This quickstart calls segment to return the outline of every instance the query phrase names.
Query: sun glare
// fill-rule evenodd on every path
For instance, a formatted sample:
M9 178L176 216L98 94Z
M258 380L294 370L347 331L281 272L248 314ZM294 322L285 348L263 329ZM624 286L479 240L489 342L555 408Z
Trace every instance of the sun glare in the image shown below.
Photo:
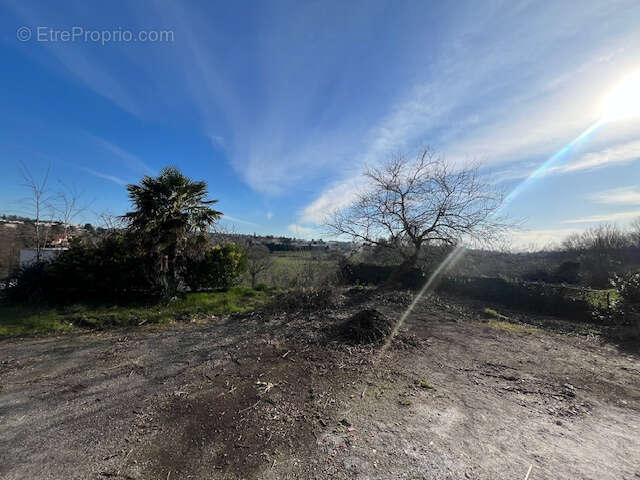
M611 90L604 99L602 106L602 120L607 121L612 121L640 117L640 68L626 77Z

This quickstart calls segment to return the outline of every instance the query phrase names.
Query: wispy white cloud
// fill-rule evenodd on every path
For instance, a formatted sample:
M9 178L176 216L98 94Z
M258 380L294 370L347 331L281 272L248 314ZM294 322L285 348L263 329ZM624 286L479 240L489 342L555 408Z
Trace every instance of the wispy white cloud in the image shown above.
M628 186L626 187L621 187L602 191L594 194L588 198L593 201L600 204L621 205L640 205L640 188L635 186Z
M561 223L572 224L602 223L604 223L623 221L628 221L640 217L640 210L634 210L630 211L624 211L596 214L584 217L565 220Z
M221 220L224 220L229 221L234 223L238 223L251 226L260 227L262 226L258 224L253 222L241 219L238 218L227 214L224 214Z
M621 165L628 164L640 159L640 141L635 141L614 146L600 151L587 153L575 160L563 165L552 167L546 172L550 174L557 173L569 173L600 169L616 165Z
M94 143L102 149L110 153L120 160L124 165L127 168L138 173L150 175L156 175L157 171L137 156L102 138L91 134L86 134L92 139Z
M60 71L69 74L77 81L87 88L109 100L119 107L135 116L141 116L141 108L133 93L125 85L119 77L119 75L101 61L99 56L91 53L85 42L59 42L45 41L38 44L50 57L37 56L38 60L50 63L49 58L56 59ZM69 24L69 10L42 4L36 7L28 2L8 0L6 3L25 24L35 30L39 26L61 27L67 25L82 25L79 17L73 17L76 23Z
M81 170L93 176L110 181L119 185L123 186L128 183L121 178L114 175L107 174L85 167L81 167Z
M640 141L630 141L616 144L607 148L593 150L598 145L591 145L592 151L579 155L573 160L553 166L539 173L540 176L570 174L585 171L589 171L630 164L640 159ZM512 180L523 179L531 175L545 160L536 162L526 161L513 163L504 168L498 168L487 174L487 178L496 183Z
M583 39L590 47L580 51L558 50L557 45L572 36L580 36L584 26L596 24L601 16L609 14L607 7L590 3L580 14L561 19L549 10L563 10L560 5L529 9L520 4L510 9L489 10L485 18L455 25L453 29L458 35L441 54L446 60L433 67L434 74L428 81L407 89L407 96L391 106L388 113L370 131L363 143L370 146L357 160L358 165L380 162L394 153L414 151L426 142L443 152L450 162L457 165L479 160L487 166L510 162L513 166L497 174L496 182L529 177L535 168L583 131L598 118L599 99L620 72L626 48L637 35L630 30L606 33L607 44L598 44L593 38ZM357 183L357 172L329 184L321 194L300 212L300 220L308 222L317 222L333 209L344 205L354 198L352 186ZM629 148L619 148L553 169L547 173L562 173L633 161ZM609 142L619 142L629 138L632 133L615 127L598 133ZM508 40L514 35L520 39L516 42ZM523 164L514 164L521 158Z
M223 136L214 134L209 134L209 138L214 148L221 150L225 150L227 148L226 143L226 142Z
M300 221L304 223L321 224L327 220L332 213L352 203L357 197L363 186L363 177L359 176L355 176L347 179L337 181L300 212Z

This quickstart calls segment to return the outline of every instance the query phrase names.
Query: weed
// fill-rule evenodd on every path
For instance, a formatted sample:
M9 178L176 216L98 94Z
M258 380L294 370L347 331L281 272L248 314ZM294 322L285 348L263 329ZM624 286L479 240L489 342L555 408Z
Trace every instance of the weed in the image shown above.
M482 311L490 317L503 321L507 321L508 317L501 314L495 310L490 308L486 308Z
M435 390L435 386L426 380L422 379L423 380L415 380L414 383L417 387L424 389L430 389Z
M538 329L532 327L528 327L521 325L512 323L505 321L492 320L488 322L488 326L492 328L507 331L519 333L527 333L532 334L538 332Z

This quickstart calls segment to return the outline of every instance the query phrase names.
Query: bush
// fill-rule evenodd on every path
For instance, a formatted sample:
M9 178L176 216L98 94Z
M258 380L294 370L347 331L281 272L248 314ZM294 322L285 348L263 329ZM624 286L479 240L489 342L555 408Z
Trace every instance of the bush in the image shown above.
M579 262L569 261L564 261L555 271L553 275L554 282L573 284L578 284L580 280L580 276L579 274L581 266Z
M426 276L421 269L414 267L398 274L398 265L378 265L362 263L353 263L346 261L342 261L340 265L339 278L344 284L353 285L381 285L388 281L395 274L397 274L397 280L401 287L407 288L418 289L422 287L426 280Z
M204 254L198 257L186 257L181 260L180 275L187 286L193 291L208 289L220 289L225 290L235 285L239 277L247 268L247 260L244 251L239 245L232 243L226 243L207 249Z
M61 304L88 301L108 302L138 299L160 295L166 288L167 277L159 269L161 259L153 253L146 252L131 234L112 234L94 243L77 240L67 250L51 261L32 264L18 270L7 282L8 286L4 291L4 296L8 301L36 303L40 302ZM175 283L188 285L192 290L211 289L227 289L235 284L239 276L246 268L246 260L242 248L235 244L224 244L206 249L204 255L179 258L180 267Z
M67 303L76 301L95 300L112 300L153 295L157 292L157 286L153 279L153 262L139 253L135 240L125 235L111 235L94 244L77 241L73 242L69 249L51 261L31 264L18 270L10 279L4 296L9 300L19 302L34 302Z
M620 309L624 317L627 322L640 325L640 271L613 276L612 284L617 291L622 299Z
M537 282L550 282L551 276L548 271L543 269L539 268L537 269L529 270L523 273L522 279L526 281Z

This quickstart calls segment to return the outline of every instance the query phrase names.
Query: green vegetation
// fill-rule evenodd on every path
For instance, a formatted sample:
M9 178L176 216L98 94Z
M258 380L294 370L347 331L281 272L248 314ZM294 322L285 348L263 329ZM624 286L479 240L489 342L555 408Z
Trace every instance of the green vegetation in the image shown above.
M507 321L509 319L506 316L501 314L495 310L490 308L485 308L483 311L485 314L496 319L503 321Z
M223 214L209 207L216 201L207 199L206 183L190 180L174 168L165 168L157 178L145 176L139 185L128 185L130 199L135 209L124 216L126 228L114 229L96 237L73 238L70 248L49 262L38 262L19 269L8 281L9 287L0 292L5 300L17 303L65 304L95 302L102 303L118 303L155 298L174 299L186 290L185 285L192 291L229 288L237 284L240 276L246 269L246 258L242 247L233 243L213 245L207 232L211 225Z
M533 334L538 332L539 330L533 327L529 327L505 321L492 320L488 322L488 326L492 328L501 330L506 331L518 333L526 333Z
M606 309L614 307L621 299L619 292L614 288L610 289L597 290L583 289L581 292L584 299L594 308Z
M184 298L165 304L154 304L118 305L110 306L104 305L78 304L55 307L16 305L0 305L0 336L16 336L46 333L66 332L84 328L99 329L156 324L161 325L196 319L205 319L205 316L238 313L251 310L266 303L277 291L273 289L254 290L246 287L235 287L226 291L189 293Z
M420 380L415 380L414 383L417 387L424 389L430 389L435 390L436 388L435 386L426 380L422 379Z

